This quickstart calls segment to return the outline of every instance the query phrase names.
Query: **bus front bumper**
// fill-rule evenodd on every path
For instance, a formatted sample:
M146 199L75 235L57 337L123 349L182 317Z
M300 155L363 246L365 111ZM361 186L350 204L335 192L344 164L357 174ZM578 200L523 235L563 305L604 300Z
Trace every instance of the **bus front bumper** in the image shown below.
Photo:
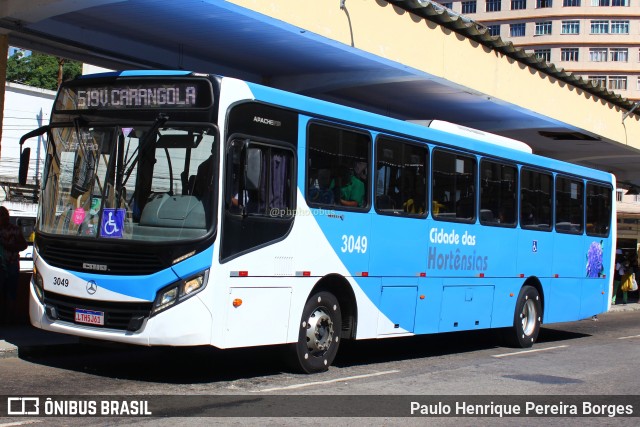
M110 329L51 319L46 314L44 305L39 301L32 286L30 286L30 292L29 311L31 324L38 328L49 331L87 338L131 344L150 346L156 345L177 346L211 345L211 335L212 319L211 314L205 305L197 295L171 308L152 317L145 319L140 329L136 331Z

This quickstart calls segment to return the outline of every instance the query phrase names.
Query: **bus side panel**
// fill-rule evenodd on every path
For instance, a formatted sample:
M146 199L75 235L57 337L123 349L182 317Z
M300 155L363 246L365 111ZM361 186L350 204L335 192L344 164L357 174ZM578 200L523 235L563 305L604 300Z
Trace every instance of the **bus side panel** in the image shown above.
M553 249L553 255L551 266L551 279L548 286L545 290L546 310L544 321L548 323L569 321L578 319L580 311L582 280L584 273L584 254L582 250L582 237L575 235L556 232L554 236Z
M370 252L369 275L374 276L390 276L419 277L421 272L426 272L427 249L429 245L427 234L427 221L419 219L374 214L372 219L371 238L369 244Z
M228 297L225 330L227 339L225 345L232 347L265 345L286 342L290 319L290 310L292 294L292 289L285 287L262 287L257 283L253 286L245 280L237 283L240 287L230 287ZM234 306L234 302L242 301L242 308ZM284 279L282 283L291 282Z
M519 273L514 257L517 246L518 248L519 237L516 229L512 228L508 228L476 225L470 229L469 233L475 236L475 252L486 259L486 271L484 271L485 277L497 278L506 277L517 277ZM515 286L517 282L513 281L511 283Z
M435 277L421 277L418 281L418 290L419 300L417 301L415 327L414 332L418 334L437 333L439 325L442 300L442 279Z
M607 311L608 301L608 289L610 265L611 251L615 251L611 244L611 239L591 236L585 236L583 239L583 257L582 261L583 269L582 291L580 313L580 318L586 318Z
M556 232L554 240L554 253L552 265L552 276L555 277L556 275L560 278L580 278L585 277L585 268L586 254L583 250L583 240L582 236L567 234Z
M576 278L560 278L550 278L547 282L547 286L544 287L545 299L545 309L544 322L549 323L571 321L579 319L581 298L582 279Z
M418 297L417 277L408 278L390 277L382 277L381 281L379 306L381 313L378 318L377 327L377 331L378 335L385 335L414 332L416 313L416 308Z
M552 263L554 256L554 233L548 232L544 232L522 229L519 234L519 240L517 251L517 275L523 275L525 278L534 276L540 278L551 277L552 273ZM519 292L519 288L515 293Z
M490 327L492 314L495 287L488 280L455 278L443 280L441 311L438 332L447 332L478 329L485 329Z
M495 287L495 293L493 303L493 311L491 327L496 328L511 327L514 323L514 315L517 298L524 279L520 278L501 278L492 280Z
M583 319L606 311L607 293L606 287L608 282L603 278L594 279L592 278L587 278L582 280L581 293L582 291L579 318Z

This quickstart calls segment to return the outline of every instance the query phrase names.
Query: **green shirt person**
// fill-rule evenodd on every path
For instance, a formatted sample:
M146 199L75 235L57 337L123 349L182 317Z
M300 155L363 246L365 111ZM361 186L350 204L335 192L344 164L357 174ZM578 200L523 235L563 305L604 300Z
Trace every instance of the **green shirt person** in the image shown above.
M340 189L340 204L344 206L357 207L363 207L365 199L366 166L365 162L360 162L355 165L352 175L351 173L347 181Z
M345 185L341 187L340 192L340 203L345 206L362 207L363 205L365 193L365 187L363 182L358 178L352 175L349 182Z

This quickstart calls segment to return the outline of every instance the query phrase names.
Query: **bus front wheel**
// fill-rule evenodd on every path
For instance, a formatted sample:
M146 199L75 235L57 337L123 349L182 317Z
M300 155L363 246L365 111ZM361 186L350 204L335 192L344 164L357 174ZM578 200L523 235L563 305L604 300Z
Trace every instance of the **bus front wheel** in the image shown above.
M299 329L298 342L291 344L292 365L294 369L306 373L314 373L326 371L333 361L338 351L340 335L342 325L341 312L337 298L329 292L322 291L314 294L307 300L301 318Z
M513 327L508 330L507 335L508 344L514 347L523 348L530 348L536 340L540 330L541 320L541 305L540 296L538 292L534 287L526 285L521 288L516 305Z

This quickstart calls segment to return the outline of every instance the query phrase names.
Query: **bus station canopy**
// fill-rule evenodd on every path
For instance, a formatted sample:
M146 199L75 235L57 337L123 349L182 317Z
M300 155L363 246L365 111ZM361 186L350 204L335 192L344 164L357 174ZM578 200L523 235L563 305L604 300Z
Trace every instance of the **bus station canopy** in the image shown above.
M139 68L183 69L236 77L406 120L418 121L443 120L524 141L537 153L616 173L621 183L640 186L640 121L634 103L604 89L597 88L494 37L489 37L483 27L422 0L328 0L311 2L296 0L83 0L41 0L34 2L7 0L0 3L0 32L8 35L9 45L53 54L112 69Z

